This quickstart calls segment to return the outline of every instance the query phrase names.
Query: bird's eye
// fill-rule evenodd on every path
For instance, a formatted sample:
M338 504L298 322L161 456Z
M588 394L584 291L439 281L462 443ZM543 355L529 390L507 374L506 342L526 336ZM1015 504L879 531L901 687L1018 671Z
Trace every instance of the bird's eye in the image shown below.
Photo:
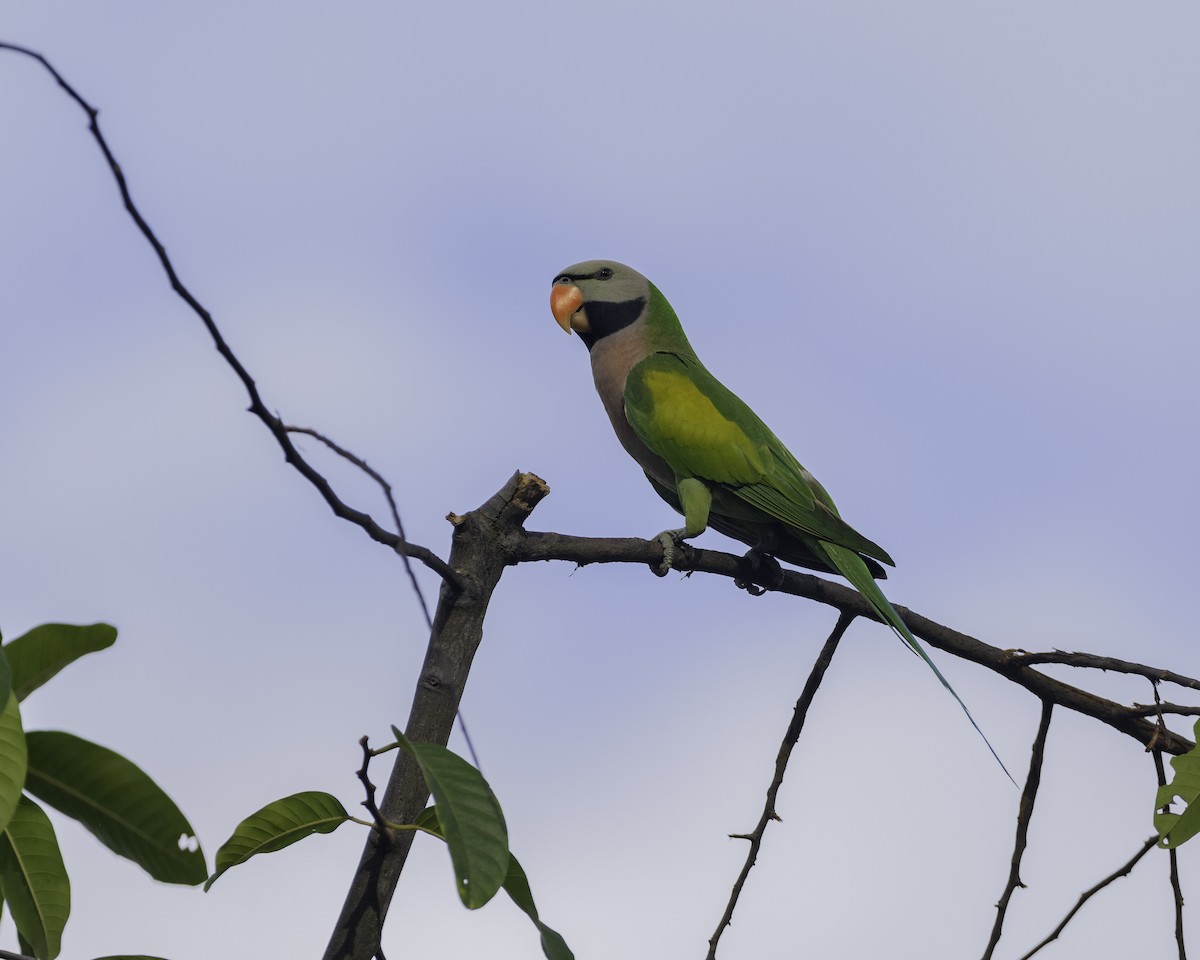
M567 275L563 275L557 276L553 282L556 284L568 284L571 282L571 278Z
M605 267L599 270L596 275L599 279L604 280L611 279L615 272L610 268Z

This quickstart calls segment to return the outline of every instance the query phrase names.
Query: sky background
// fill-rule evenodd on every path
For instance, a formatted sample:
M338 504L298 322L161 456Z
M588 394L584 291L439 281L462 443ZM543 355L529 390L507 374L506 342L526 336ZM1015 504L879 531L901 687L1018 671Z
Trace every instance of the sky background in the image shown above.
M758 412L834 495L847 519L897 558L890 598L1001 647L1082 649L1196 673L1197 228L1200 223L1200 10L1182 3L616 3L6 3L0 38L39 50L94 104L141 209L276 411L353 449L392 481L411 540L448 554L447 512L476 508L518 468L539 473L552 488L528 526L588 536L651 536L675 520L616 442L593 390L584 346L555 327L546 302L555 272L583 258L616 258L646 273L672 301L702 359ZM331 514L246 409L246 396L131 224L80 111L34 61L0 52L0 627L9 639L44 621L115 623L117 647L78 663L23 705L26 727L70 729L127 754L155 777L190 816L210 859L241 818L278 796L319 788L357 805L358 738L404 722L427 638L397 558ZM792 597L750 598L719 578L654 578L644 567L543 564L508 571L495 596L463 708L542 913L580 957L701 958L746 850L727 836L753 827L792 706L835 613ZM981 955L1008 868L1018 798L952 700L884 628L853 626L815 701L757 866L719 953L726 960ZM365 838L354 825L228 872L210 892L158 885L58 818L75 897L63 957L145 952L177 960L320 956ZM1152 829L1153 765L1138 745L1091 720L1055 714L1041 796L999 957L1018 957L1050 931L1083 891L1129 858ZM388 956L538 958L535 930L505 898L471 914L458 904L444 847L419 838L397 893L383 942ZM1084 910L1045 957L1171 956L1173 939L1166 857L1156 852ZM1037 700L984 670L942 655L936 658L1019 779L1038 718ZM385 518L372 485L306 443L346 499ZM1128 703L1152 698L1146 682L1057 672ZM1180 853L1185 894L1197 904L1197 849ZM711 532L701 545L741 549Z

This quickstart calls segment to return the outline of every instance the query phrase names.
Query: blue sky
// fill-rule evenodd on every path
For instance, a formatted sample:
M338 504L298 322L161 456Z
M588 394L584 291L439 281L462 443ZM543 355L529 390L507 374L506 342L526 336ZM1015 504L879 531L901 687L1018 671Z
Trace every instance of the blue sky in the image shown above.
M708 366L751 404L833 493L847 518L896 557L891 599L1002 647L1082 649L1194 672L1196 389L1200 135L1195 7L1183 4L703 3L348 5L9 3L0 19L0 37L42 51L94 105L145 214L276 410L351 447L392 480L410 537L446 555L449 512L477 507L517 468L538 472L553 488L530 526L586 535L652 535L674 521L611 436L579 341L562 336L547 310L549 280L569 262L607 256L637 266L670 297ZM424 645L424 625L396 560L328 512L245 410L245 396L134 231L78 110L31 61L0 55L0 464L0 627L9 638L44 620L110 621L122 630L116 649L75 666L25 705L26 726L73 729L129 755L156 776L190 815L211 857L237 821L264 802L301 789L326 789L355 804L356 738L403 721ZM832 613L782 597L752 600L722 581L548 563L508 572L496 596L464 708L542 910L582 958L701 956L745 851L725 836L753 826L777 744ZM721 951L726 960L887 955L901 941L934 958L981 954L1006 872L1017 798L949 697L881 626L855 624L816 701L763 852ZM324 945L363 839L349 829L228 873L209 893L156 886L63 823L76 900L63 956L145 951L175 959L315 955ZM1057 715L1023 879L1010 912L1009 956L1039 941L1086 888L1127 859L1151 829L1152 764L1139 748L1089 720ZM444 849L421 842L399 889L385 945L421 957L537 957L536 936L504 902L469 915L458 905ZM1069 927L1060 955L1166 955L1172 941L1165 861L1153 855ZM1012 769L1025 769L1038 703L979 669L938 658ZM346 497L383 518L375 490L309 445ZM1146 685L1091 675L1073 680L1129 702L1150 699Z

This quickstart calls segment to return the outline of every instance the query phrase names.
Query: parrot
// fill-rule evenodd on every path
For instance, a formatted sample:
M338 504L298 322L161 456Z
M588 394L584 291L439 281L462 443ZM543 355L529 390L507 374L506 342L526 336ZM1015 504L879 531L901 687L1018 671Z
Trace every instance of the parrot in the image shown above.
M665 530L654 538L663 544L664 560L655 572L664 576L672 565L677 543L697 537L709 527L748 545L751 565L778 561L844 577L902 642L922 659L958 703L1010 780L1011 775L968 709L875 582L895 563L886 551L844 522L830 495L745 402L723 385L700 361L669 302L653 283L629 266L611 260L590 260L561 269L552 282L550 304L553 317L566 333L577 333L589 352L595 387L620 444L642 469L653 489L685 520L682 527Z

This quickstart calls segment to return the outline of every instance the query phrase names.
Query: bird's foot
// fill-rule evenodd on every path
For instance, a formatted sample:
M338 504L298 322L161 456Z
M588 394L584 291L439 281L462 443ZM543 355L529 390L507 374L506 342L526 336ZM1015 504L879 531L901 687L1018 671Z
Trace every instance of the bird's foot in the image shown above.
M686 546L682 542L682 538L687 529L674 529L672 530L665 530L652 539L660 544L663 549L663 558L660 564L656 566L651 563L651 568L656 576L665 577L672 567L678 550Z
M753 548L742 557L742 563L747 575L734 579L735 586L746 591L753 596L760 596L772 589L776 589L782 585L784 577L783 569L777 560L770 554L758 548ZM753 581L759 581L761 585Z

